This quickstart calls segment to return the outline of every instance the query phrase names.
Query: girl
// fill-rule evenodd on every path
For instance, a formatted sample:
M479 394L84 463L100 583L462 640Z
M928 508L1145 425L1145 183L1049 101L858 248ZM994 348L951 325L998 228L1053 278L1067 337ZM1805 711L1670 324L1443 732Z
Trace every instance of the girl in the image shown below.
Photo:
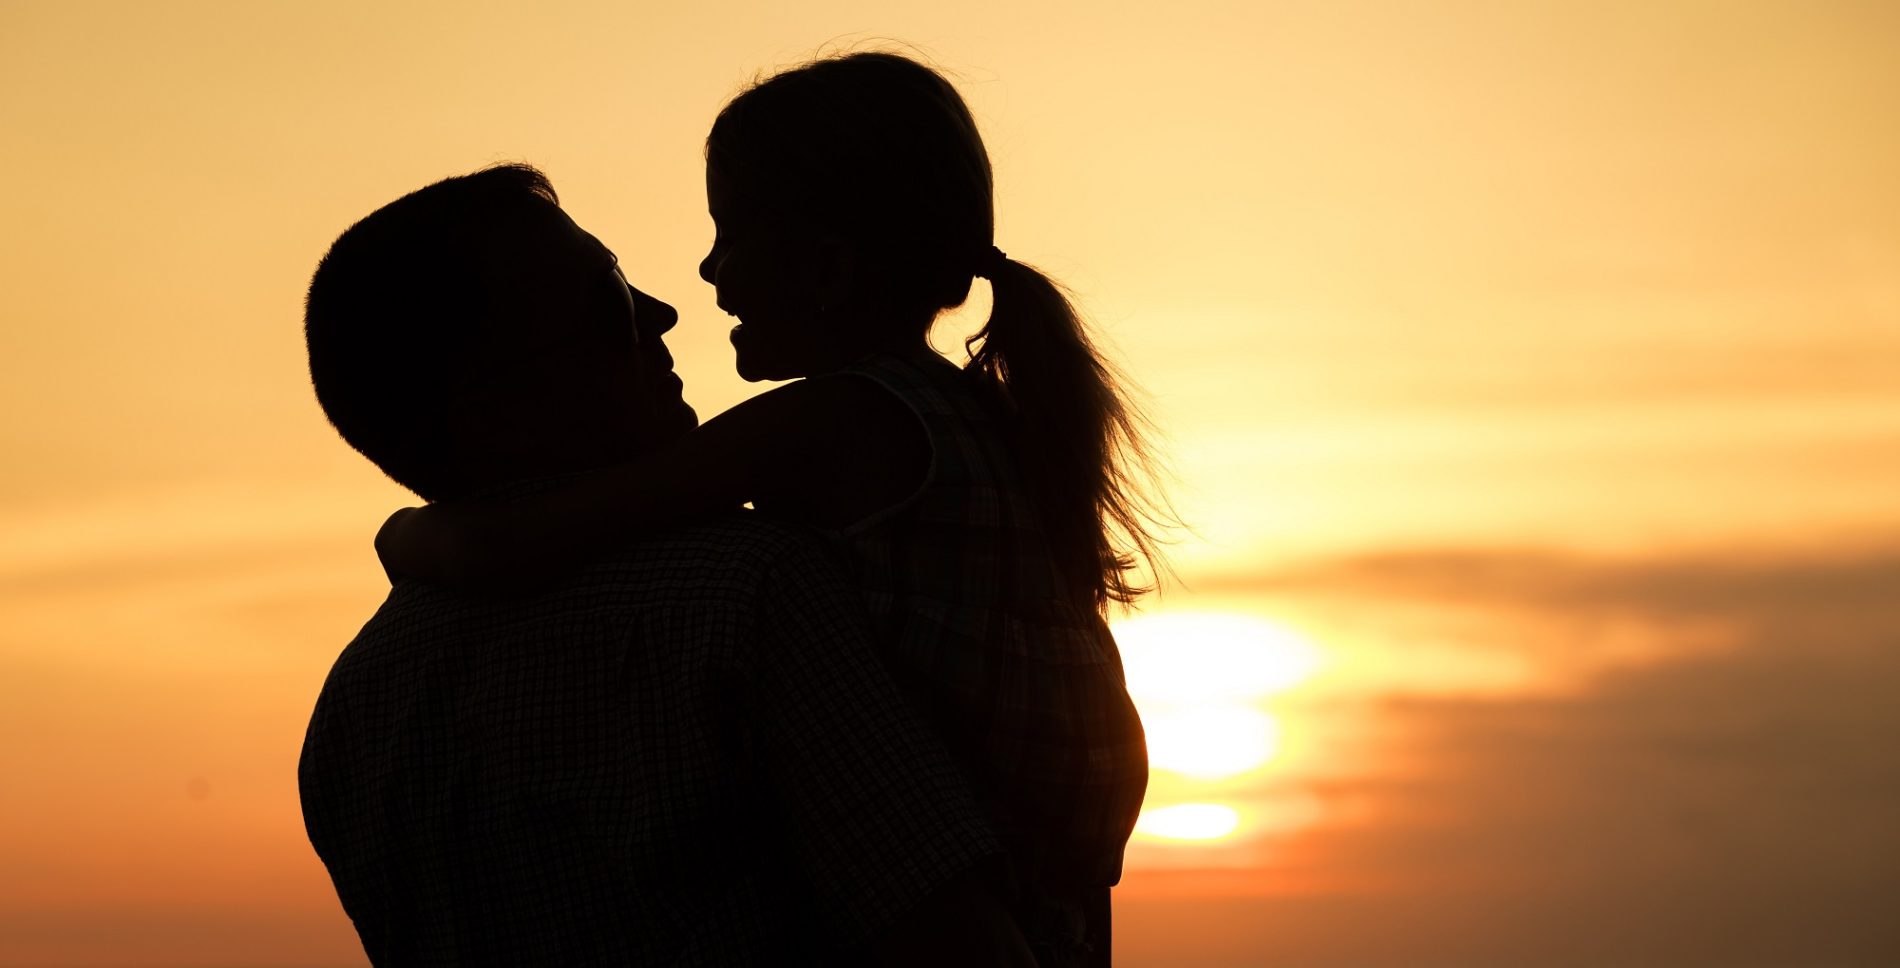
M377 544L392 572L468 581L569 563L685 516L744 503L835 532L847 549L893 670L941 731L1011 849L1010 902L1043 965L1107 963L1107 888L1115 883L1147 782L1145 743L1102 612L1141 594L1133 572L1153 554L1155 517L1140 499L1130 462L1143 458L1135 418L1060 288L1036 270L994 247L991 168L970 112L951 84L932 70L892 53L852 53L779 73L738 96L719 113L706 144L708 203L718 234L699 271L738 323L731 332L739 373L749 380L798 379L718 415L663 456L598 473L547 499L506 508L434 507L393 517ZM961 370L930 350L926 336L939 312L964 302L975 276L991 281L994 309Z

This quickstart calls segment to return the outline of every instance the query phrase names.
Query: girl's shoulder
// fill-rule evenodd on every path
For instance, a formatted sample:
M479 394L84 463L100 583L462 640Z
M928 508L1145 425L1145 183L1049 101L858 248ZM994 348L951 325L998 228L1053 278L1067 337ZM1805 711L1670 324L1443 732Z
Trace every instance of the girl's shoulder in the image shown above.
M910 401L887 385L834 373L799 380L767 391L714 418L688 438L699 437L700 449L720 455L723 462L702 461L699 479L716 479L736 473L749 483L745 497L763 510L825 529L844 529L910 500L927 480L933 449L929 432Z
M745 449L769 455L769 460L832 461L869 447L886 447L920 436L915 394L904 380L894 374L881 377L852 367L783 384L757 395L710 420L695 433L701 438L710 438L709 430L734 439L722 442L725 449Z
M1014 528L1028 528L1035 517L1023 480L1011 422L997 404L984 375L964 369L928 349L908 356L885 354L868 357L842 371L902 403L927 450L923 485L913 497L876 520L885 521L898 511L913 511L919 519L973 525L997 516ZM974 533L942 534L930 540L962 543L978 539Z
M904 406L928 443L931 457L929 483L951 489L974 487L989 491L1020 490L1018 459L1013 443L1012 426L985 375L962 368L927 348L910 355L882 354L866 358L842 371L863 378L860 382L875 384Z
M880 386L920 416L986 421L991 417L980 381L972 374L925 347L911 354L881 353L868 356L838 372L863 378Z

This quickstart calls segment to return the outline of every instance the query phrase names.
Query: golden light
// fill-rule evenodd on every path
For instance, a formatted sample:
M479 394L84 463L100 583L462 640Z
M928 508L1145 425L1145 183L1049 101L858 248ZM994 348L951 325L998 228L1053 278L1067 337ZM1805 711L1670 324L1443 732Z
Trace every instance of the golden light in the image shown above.
M1249 706L1225 703L1199 707L1172 709L1144 717L1150 761L1155 766L1197 778L1214 779L1238 775L1265 765L1278 750L1280 735L1278 723L1271 715Z
M1136 823L1136 839L1194 844L1226 840L1255 825L1232 806L1210 802L1179 802L1232 795L1231 785L1210 785L1259 771L1279 753L1283 734L1278 720L1261 706L1268 698L1308 680L1321 664L1321 649L1298 630L1262 618L1224 613L1163 613L1117 622L1112 629L1122 652L1129 688L1143 718L1153 776L1150 793L1175 802L1145 809Z
M1146 616L1116 623L1114 633L1122 651L1130 692L1140 709L1147 733L1151 767L1202 779L1222 779L1255 770L1270 761L1279 749L1280 729L1276 719L1256 706L1264 697L1288 689L1310 677L1319 665L1320 649L1297 630L1256 617L1216 613L1175 613Z
M1139 833L1168 840L1201 841L1221 839L1234 832L1239 824L1239 815L1233 808L1217 804L1187 803L1143 812L1136 829Z
M1214 613L1165 613L1134 618L1115 623L1112 630L1122 653L1131 695L1139 702L1168 703L1245 702L1288 689L1308 679L1320 665L1320 649L1305 635L1285 625L1249 616Z

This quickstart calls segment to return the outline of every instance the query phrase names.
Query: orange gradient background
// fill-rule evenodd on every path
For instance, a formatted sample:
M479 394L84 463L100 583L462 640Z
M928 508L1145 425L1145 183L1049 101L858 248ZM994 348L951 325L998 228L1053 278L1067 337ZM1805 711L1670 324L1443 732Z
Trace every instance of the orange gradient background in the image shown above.
M952 72L984 129L998 173L999 245L1072 285L1164 429L1188 532L1173 547L1180 581L1117 627L1153 738L1154 786L1117 900L1118 963L1135 967L1875 966L1900 958L1900 215L1900 7L1876 2L1447 2L678 4L50 3L0 1L0 818L0 966L353 966L364 958L300 827L293 771L307 713L330 663L385 590L368 540L388 510L412 501L332 436L308 390L298 316L308 272L342 227L410 188L503 159L544 166L576 219L617 250L632 280L681 308L674 344L691 403L709 415L756 391L731 374L723 317L694 270L712 233L701 196L700 145L713 113L753 75L826 50L897 37ZM952 349L982 309L982 288L937 340Z

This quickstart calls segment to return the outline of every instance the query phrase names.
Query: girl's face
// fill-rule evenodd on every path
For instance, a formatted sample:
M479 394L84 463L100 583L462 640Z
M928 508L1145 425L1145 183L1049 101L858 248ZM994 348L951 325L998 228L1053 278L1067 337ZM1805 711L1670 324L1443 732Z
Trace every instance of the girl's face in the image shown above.
M738 372L747 381L792 379L813 374L829 354L820 293L818 255L784 218L773 216L739 193L709 165L707 172L708 205L717 236L698 270L701 278L716 288L719 307L740 321L731 331Z

